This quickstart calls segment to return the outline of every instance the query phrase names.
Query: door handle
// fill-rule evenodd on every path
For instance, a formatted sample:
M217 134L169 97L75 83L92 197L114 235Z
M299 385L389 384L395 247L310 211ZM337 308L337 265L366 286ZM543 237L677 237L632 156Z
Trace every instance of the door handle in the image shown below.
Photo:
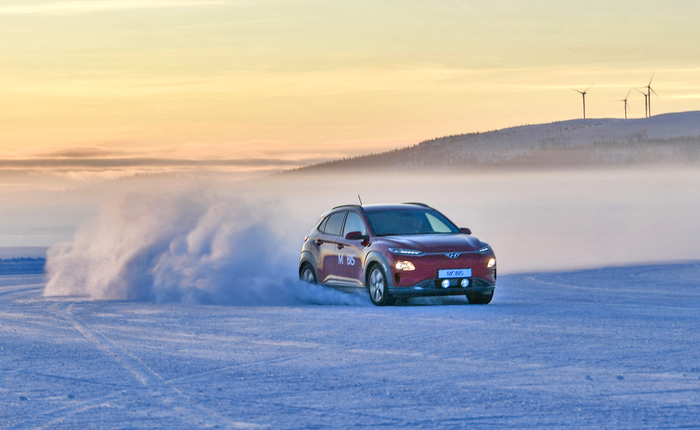
M318 238L315 242L316 245L322 245L324 242L322 240L318 240Z

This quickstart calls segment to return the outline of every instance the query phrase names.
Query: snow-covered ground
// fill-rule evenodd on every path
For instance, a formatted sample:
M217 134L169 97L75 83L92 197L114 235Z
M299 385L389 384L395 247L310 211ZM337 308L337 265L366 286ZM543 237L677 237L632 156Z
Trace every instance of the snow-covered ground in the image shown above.
M700 264L692 263L633 266L584 271L523 274L500 277L494 300L489 306L468 305L463 298L419 300L388 308L372 307L364 297L353 297L349 305L303 305L212 306L115 301L93 301L78 297L43 297L44 277L38 274L0 275L0 428L378 428L696 428L700 412Z

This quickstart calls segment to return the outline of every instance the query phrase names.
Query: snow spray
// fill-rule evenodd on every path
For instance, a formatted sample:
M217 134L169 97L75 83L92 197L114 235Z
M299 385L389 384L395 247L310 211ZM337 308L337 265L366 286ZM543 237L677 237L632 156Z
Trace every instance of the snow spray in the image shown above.
M274 220L268 204L247 202L242 199L221 199L208 192L167 193L155 195L144 193L129 193L104 205L97 218L79 228L71 243L57 244L48 250L46 296L66 295L87 297L97 300L120 300L198 304L235 305L290 305L315 304L368 305L364 296L346 294L320 286L303 283L297 279L298 249L274 231L273 226L283 224L284 220Z

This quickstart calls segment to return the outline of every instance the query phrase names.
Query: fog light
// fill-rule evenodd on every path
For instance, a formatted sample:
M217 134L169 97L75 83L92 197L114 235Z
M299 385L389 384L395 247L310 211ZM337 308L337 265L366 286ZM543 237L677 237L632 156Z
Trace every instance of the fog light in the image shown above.
M467 278L463 279L460 282L461 287L465 288L469 286L469 279L465 279Z
M488 261L487 266L489 268L494 267L496 265L496 261L495 258L492 258Z
M444 288L448 288L450 285L450 281L446 279L441 282L441 286Z

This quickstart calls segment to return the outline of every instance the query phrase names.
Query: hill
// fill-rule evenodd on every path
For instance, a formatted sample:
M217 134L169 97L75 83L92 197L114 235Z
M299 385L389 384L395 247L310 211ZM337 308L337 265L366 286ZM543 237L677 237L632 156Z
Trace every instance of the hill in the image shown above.
M595 119L573 120L536 125L528 125L487 132L443 137L422 142L414 146L381 153L331 161L305 167L294 171L312 172L334 170L377 169L404 170L423 169L427 170L440 169L458 170L466 168L552 168L574 166L618 165L668 163L700 163L700 111L658 115L641 119Z

